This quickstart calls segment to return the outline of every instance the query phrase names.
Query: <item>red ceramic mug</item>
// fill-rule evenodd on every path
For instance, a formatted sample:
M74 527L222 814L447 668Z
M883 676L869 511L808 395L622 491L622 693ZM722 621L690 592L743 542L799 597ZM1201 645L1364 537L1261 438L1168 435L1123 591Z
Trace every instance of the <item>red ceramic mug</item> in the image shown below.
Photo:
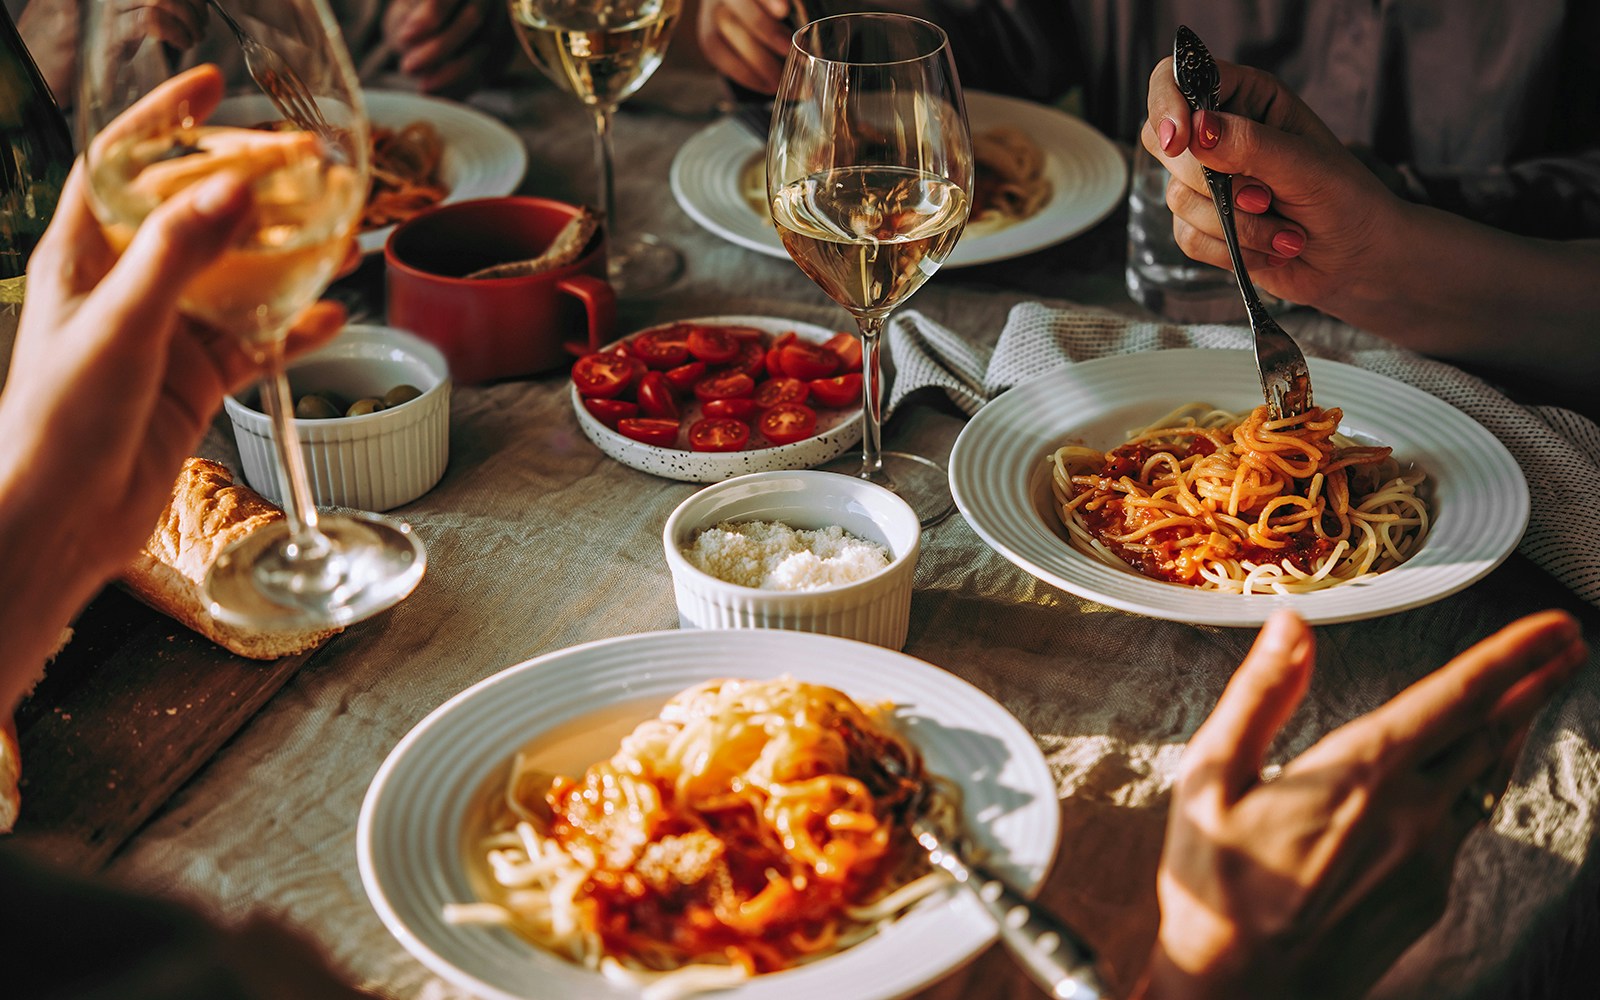
M581 209L550 199L514 196L458 202L430 209L397 226L385 245L387 322L432 342L445 354L454 380L469 383L537 373L563 365L576 355L594 351L610 339L615 320L615 293L606 280L606 258L603 238L573 264L540 273L501 278L469 279L464 276L488 266L538 257Z

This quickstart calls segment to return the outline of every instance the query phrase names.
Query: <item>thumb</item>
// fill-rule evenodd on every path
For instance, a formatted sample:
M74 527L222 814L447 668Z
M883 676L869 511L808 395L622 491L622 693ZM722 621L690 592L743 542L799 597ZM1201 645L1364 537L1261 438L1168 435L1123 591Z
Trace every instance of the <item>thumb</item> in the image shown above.
M1267 746L1303 698L1310 680L1314 655L1314 641L1309 627L1295 613L1285 610L1274 613L1261 630L1253 646L1233 676L1210 716L1194 735L1185 754L1185 768L1211 768L1221 777L1230 802L1260 781L1261 768Z
M131 243L93 295L94 309L105 318L104 325L114 339L119 335L138 339L147 351L151 333L169 329L179 298L191 280L233 244L249 220L254 201L245 175L226 170L183 189L155 209L140 226Z
M1321 134L1310 135L1277 127L1224 111L1195 111L1190 121L1188 149L1199 163L1215 171L1232 174L1247 174L1266 183L1277 197L1292 196L1298 189L1317 186L1325 175L1328 156L1327 137Z

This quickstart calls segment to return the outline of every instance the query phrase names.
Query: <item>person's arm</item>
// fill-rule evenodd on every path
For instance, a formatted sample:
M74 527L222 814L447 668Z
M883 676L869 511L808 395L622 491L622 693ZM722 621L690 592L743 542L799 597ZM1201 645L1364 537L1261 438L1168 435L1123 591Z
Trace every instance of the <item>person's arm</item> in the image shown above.
M1600 241L1555 242L1511 235L1427 206L1411 204L1391 194L1291 92L1265 73L1221 63L1223 112L1192 114L1172 79L1170 60L1164 60L1152 75L1144 145L1163 159L1178 183L1168 187L1177 240L1191 257L1227 268L1230 263L1200 166L1235 174L1238 229L1252 277L1261 288L1292 302L1307 304L1410 348L1518 378L1538 380L1571 397L1589 396L1600 374L1595 318L1600 312Z
M1148 968L1134 995L1137 1000L1205 1000L1246 997L1359 998L1444 911L1455 856L1468 831L1486 820L1482 795L1497 798L1507 784L1530 723L1551 693L1584 662L1587 654L1575 621L1562 612L1546 612L1520 620L1474 646L1374 711L1334 731L1266 780L1262 769L1267 748L1307 691L1315 657L1311 630L1285 610L1271 618L1206 721L1194 735L1180 763L1157 880L1161 923Z
M469 94L492 80L503 69L512 49L508 7L504 0L388 0L382 19L382 42L396 52L399 70L415 80L420 91L459 97Z

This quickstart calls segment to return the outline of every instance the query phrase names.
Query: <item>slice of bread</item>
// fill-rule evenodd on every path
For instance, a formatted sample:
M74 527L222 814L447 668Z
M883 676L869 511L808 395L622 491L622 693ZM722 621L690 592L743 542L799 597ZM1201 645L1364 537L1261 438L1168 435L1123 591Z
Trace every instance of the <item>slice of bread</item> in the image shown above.
M232 542L283 517L282 510L246 486L236 484L226 466L202 458L187 459L174 485L172 496L138 557L125 569L120 580L137 598L238 655L256 659L273 659L310 649L338 632L340 628L268 632L242 628L217 621L201 602L199 588L211 564Z

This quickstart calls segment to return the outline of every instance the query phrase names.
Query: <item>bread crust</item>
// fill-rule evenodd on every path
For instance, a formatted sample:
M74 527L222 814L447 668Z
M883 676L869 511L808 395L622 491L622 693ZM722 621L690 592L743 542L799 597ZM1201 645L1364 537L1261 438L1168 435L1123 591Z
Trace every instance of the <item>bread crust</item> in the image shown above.
M283 517L282 511L250 488L235 483L229 470L222 464L200 458L187 458L174 485L172 496L140 553L124 570L121 579L126 589L142 601L239 656L257 659L274 659L312 648L339 632L340 628L268 632L241 628L215 620L200 600L200 585L213 562L231 543Z
M4 714L0 719L0 834L8 833L12 830L20 808L20 795L19 786L21 774L20 752L13 718Z

